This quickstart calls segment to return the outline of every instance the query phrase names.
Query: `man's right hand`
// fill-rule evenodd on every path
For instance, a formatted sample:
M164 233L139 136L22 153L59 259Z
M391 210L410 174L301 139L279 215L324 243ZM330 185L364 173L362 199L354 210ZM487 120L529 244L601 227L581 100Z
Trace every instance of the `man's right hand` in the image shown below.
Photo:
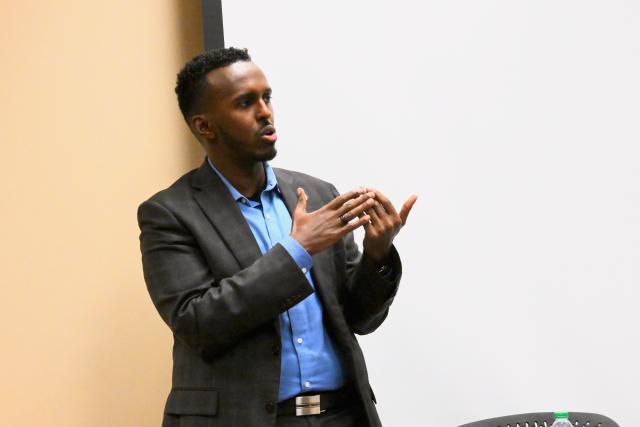
M311 256L320 252L334 244L345 235L359 227L369 223L370 219L369 215L365 214L360 217L360 215L375 204L375 192L353 191L340 195L319 209L310 213L306 212L307 198L306 194L302 188L297 188L298 202L293 215L293 223L291 235Z

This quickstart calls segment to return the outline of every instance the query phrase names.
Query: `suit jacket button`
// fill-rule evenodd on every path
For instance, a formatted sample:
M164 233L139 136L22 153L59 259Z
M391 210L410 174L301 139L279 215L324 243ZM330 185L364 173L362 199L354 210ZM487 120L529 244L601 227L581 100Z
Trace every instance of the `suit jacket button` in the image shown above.
M272 402L268 402L267 404L266 402L265 408L268 413L274 413L276 408L275 404Z
M280 355L280 345L274 345L272 348L272 352L274 356L276 356Z

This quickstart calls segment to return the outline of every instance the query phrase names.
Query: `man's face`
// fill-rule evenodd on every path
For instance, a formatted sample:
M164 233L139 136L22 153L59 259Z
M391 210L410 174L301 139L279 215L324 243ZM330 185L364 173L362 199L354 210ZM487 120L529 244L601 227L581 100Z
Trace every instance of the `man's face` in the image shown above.
M208 92L204 98L203 116L207 121L209 132L206 137L207 143L215 154L242 163L253 163L273 159L276 154L275 144L277 137L275 132L273 110L271 103L271 89L262 71L252 62L242 61L211 71L207 76Z

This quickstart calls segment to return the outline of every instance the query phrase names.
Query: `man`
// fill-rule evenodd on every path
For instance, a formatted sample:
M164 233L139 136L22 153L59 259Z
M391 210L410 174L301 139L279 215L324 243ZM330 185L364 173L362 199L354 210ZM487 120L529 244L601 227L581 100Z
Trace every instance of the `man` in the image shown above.
M363 356L353 333L369 334L383 322L398 287L402 265L391 241L402 227L417 197L411 196L398 214L387 198L375 189L365 188L339 195L333 185L301 173L272 168L268 162L276 156L276 135L269 83L245 50L230 48L207 52L192 59L179 73L176 90L183 116L207 155L202 165L140 205L138 215L144 276L153 303L174 334L173 386L165 406L163 427L232 426L380 426ZM362 256L353 240L352 231L362 225L365 229Z

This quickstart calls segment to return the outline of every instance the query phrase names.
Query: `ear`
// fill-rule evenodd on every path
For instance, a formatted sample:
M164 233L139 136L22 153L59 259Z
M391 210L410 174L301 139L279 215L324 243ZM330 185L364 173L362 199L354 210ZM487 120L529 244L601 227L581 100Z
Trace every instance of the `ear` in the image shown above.
M216 134L213 123L210 117L204 114L196 114L191 117L190 123L192 130L198 139L202 138L206 140L213 140L216 138Z

